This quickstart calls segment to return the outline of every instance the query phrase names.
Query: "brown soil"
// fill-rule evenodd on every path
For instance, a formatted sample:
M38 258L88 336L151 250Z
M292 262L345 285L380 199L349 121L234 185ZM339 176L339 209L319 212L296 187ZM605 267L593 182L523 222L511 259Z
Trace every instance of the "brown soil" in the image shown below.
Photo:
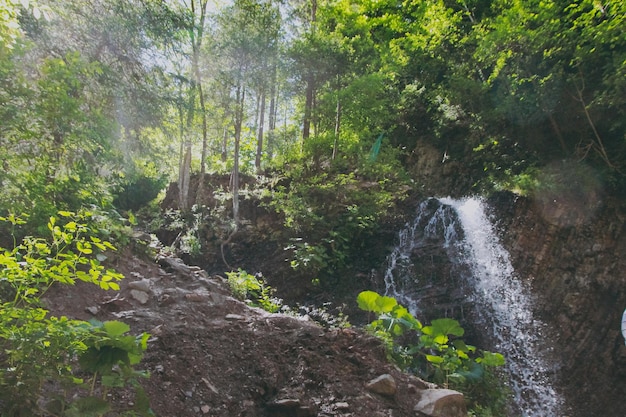
M149 371L151 376L143 382L154 412L161 417L188 416L413 416L418 388L426 387L422 381L400 372L386 361L384 349L379 341L358 329L327 329L311 321L279 314L270 314L232 298L224 279L218 276L209 276L198 268L185 266L178 258L162 258L157 262L128 248L110 258L111 266L126 276L119 292L103 291L92 285L54 286L45 297L52 314L81 319L121 320L131 325L133 333L149 332L151 336L147 352L137 368ZM391 374L397 382L398 390L394 397L388 397L367 391L365 385L380 374ZM149 286L148 292L138 289L136 282L142 281ZM133 401L122 396L118 401Z

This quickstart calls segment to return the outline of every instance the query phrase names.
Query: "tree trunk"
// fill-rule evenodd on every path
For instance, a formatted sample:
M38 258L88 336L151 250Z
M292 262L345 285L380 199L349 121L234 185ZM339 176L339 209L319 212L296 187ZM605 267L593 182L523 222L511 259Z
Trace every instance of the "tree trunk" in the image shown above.
M255 162L256 173L259 175L261 174L261 162L263 149L264 129L264 124L266 101L265 91L262 91L260 95L259 123L257 138L257 146Z
M186 141L185 151L183 159L183 163L179 175L179 209L182 211L187 211L189 208L189 192L191 164L191 140Z
M228 153L228 128L226 125L223 129L222 147L221 158L222 161L225 162L227 161Z
M277 103L277 88L276 84L277 82L276 77L277 69L275 63L272 67L272 75L270 91L270 100L269 113L267 143L266 149L268 161L273 158L273 140L274 132L276 125Z
M333 160L337 157L339 138L340 134L341 120L341 114L342 108L341 103L339 97L337 98L336 111L336 115L335 134L333 148L332 158Z
M196 87L195 82L191 84L189 94L189 99L187 111L186 129L184 145L184 154L182 159L182 163L179 169L179 209L186 212L189 208L189 189L191 172L192 146L191 132L193 124L193 120L195 115L195 105Z
M310 137L310 131L312 122L312 118L314 102L315 78L313 73L310 69L306 78L305 104L303 126L303 134L302 132L303 141ZM311 28L312 32L316 30L315 26L317 9L317 0L311 0L311 13L310 18Z
M232 182L233 208L233 217L235 224L235 228L237 228L239 223L239 158L240 144L245 96L245 89L239 81L236 92L235 126L234 125L235 133L234 166L233 167Z
M303 119L303 131L302 136L303 140L307 140L310 136L310 131L312 120L312 114L314 90L314 77L312 73L309 73L307 77L307 82L305 96L304 121Z
M207 121L206 108L203 91L201 76L196 58L196 77L198 85L198 89L200 104L200 108L202 120L202 141L201 164L200 175L196 195L196 203L201 205L204 193L204 179L206 171L206 162L208 151L208 142Z

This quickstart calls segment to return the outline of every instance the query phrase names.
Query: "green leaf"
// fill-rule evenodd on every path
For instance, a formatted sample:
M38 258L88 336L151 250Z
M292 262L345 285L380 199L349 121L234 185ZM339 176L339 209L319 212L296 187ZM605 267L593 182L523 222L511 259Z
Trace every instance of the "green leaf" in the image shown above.
M357 297L357 302L360 308L365 311L369 311L379 313L384 313L391 312L396 305L397 305L397 301L392 297L382 296L377 293L373 291L362 291Z
M373 291L362 291L357 297L357 301L359 308L365 311L378 312L377 308L376 299L380 297L380 295Z
M130 330L130 326L128 324L118 321L107 321L103 323L104 329L110 337L114 337L123 335Z
M495 353L487 351L483 351L483 358L476 358L476 362L483 364L485 366L503 366L505 363L505 359L503 355L499 353Z
M452 342L455 348L459 351L464 352L466 353L470 351L470 349L465 343L463 340L458 339Z
M153 416L155 415L150 408L149 398L142 387L138 386L136 389L135 404L134 410L138 412L142 416Z
M395 298L384 296L378 296L380 297L376 300L376 304L379 309L379 311L385 313L387 312L391 312L396 305L397 305L397 302Z
M433 335L441 334L445 335L464 336L464 329L460 326L459 322L453 319L447 318L443 318L441 319L437 319L432 321L431 326L433 330Z
M102 385L108 387L112 387L123 388L125 385L125 381L120 375L114 374L110 375L103 375L101 379Z
M147 344L149 337L150 339L150 334L148 333L143 333L141 337L140 344L142 350L146 350L147 348Z
M427 354L426 357L427 361L434 364L439 364L444 362L444 358L443 358L439 356L431 355Z
M79 399L73 402L65 415L68 417L98 417L110 411L110 406L108 402L96 397L88 397Z
M77 223L73 221L69 222L64 226L64 229L72 232L76 231L77 227Z

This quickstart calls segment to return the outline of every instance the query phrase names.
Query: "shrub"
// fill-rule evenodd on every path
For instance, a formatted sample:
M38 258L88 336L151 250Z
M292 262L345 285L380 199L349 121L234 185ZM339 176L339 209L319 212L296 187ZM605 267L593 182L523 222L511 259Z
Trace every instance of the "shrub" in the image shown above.
M429 326L425 326L392 297L382 296L372 291L364 291L357 296L357 303L361 309L379 316L369 324L368 328L385 343L391 359L405 370L409 370L430 381L464 392L482 412L481 416L492 409L496 415L503 415L506 404L507 393L502 384L494 376L494 369L505 364L503 354L479 350L463 341L464 330L456 320L447 318L433 320Z
M103 251L115 249L111 243L96 237L96 232L85 221L91 213L59 212L62 222L52 216L47 225L50 235L48 239L27 237L10 249L0 248L0 353L0 360L7 365L0 368L0 407L3 417L42 414L73 416L101 415L115 407L106 401L108 389L129 384L135 387L136 397L132 412L136 415L151 415L146 397L136 379L144 375L132 369L146 348L148 334L137 337L126 335L130 327L120 322L88 322L53 316L41 305L40 298L54 283L72 285L78 280L94 284L104 289L119 289L118 281L124 277L120 273L103 268L96 256ZM12 215L0 218L14 228L26 222L22 218ZM88 385L83 378L86 374L90 378Z
M273 297L274 290L266 284L261 276L252 275L240 269L236 272L232 271L226 273L228 278L228 283L235 297L254 306L258 306L271 313L274 313L280 310L282 306L282 300Z

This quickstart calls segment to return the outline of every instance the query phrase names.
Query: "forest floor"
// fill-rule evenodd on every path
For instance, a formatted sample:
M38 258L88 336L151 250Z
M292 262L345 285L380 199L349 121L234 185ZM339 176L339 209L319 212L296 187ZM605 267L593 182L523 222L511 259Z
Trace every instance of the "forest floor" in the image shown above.
M210 276L199 268L187 266L175 257L162 256L157 260L132 248L138 245L132 245L109 258L110 266L125 275L120 292L100 290L97 286L81 283L75 286L57 286L50 289L45 298L52 315L87 320L120 320L130 324L133 333L147 332L151 335L146 353L138 368L149 372L151 376L142 383L148 394L152 410L160 417L203 416L266 416L270 417L333 416L415 416L414 407L419 399L419 390L428 387L421 380L401 372L387 361L385 351L379 340L356 328L326 328L306 318L270 313L249 306L231 296L227 283L220 276ZM366 388L369 381L388 373L396 380L397 392L393 395L381 395ZM124 394L114 400L122 404L135 401L130 395Z

